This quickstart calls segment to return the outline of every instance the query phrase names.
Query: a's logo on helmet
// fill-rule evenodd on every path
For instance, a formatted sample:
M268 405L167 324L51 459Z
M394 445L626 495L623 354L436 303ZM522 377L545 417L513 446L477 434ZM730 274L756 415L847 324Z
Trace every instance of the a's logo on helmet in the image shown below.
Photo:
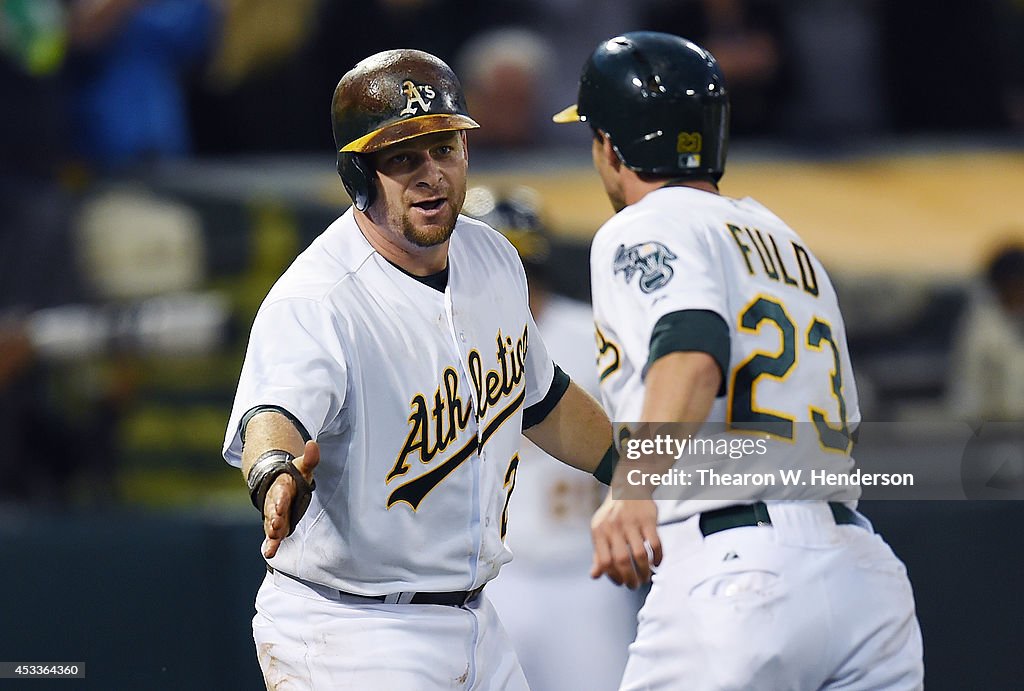
M674 272L669 262L678 258L672 251L660 242L650 241L634 245L628 248L621 244L616 252L613 262L613 275L622 272L628 284L636 273L640 273L639 286L642 292L650 293L666 285L673 278Z
M702 149L702 135L698 132L679 132L677 139L677 153L700 153Z
M402 92L406 97L406 106L399 114L403 116L408 116L421 114L419 108L424 113L429 112L432 101L435 96L434 89L429 85L416 85L410 80L405 80L402 84ZM424 96L428 99L432 100L424 100Z

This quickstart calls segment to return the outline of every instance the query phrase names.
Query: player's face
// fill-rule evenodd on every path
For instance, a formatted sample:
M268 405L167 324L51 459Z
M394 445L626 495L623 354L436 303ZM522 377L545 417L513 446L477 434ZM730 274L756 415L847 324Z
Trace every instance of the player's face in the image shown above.
M605 136L600 139L596 137L592 139L592 157L594 166L601 179L608 197L616 213L626 207L625 198L620 179L609 159L609 155L614 156L614 152L610 148L610 144Z
M371 155L371 162L378 175L381 194L373 206L381 206L387 227L418 247L432 247L447 241L450 237L465 199L467 179L468 157L464 132L455 131L423 135L388 147Z

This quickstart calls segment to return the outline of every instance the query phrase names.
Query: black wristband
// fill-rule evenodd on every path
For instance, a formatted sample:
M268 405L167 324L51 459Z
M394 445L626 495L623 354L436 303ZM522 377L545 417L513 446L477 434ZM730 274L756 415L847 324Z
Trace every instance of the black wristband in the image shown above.
M615 468L619 460L619 453L613 442L602 458L597 468L593 473L594 477L605 485L610 485L611 483Z
M260 455L250 468L246 479L251 501L256 509L262 514L266 496L269 486L278 475L288 470L284 468L284 463L289 463L296 457L289 452L279 449L271 449Z
M247 479L251 501L262 517L268 491L278 476L287 473L292 477L295 483L296 493L289 510L289 536L294 531L297 524L304 514L310 503L312 494L316 487L315 478L311 483L306 481L302 474L292 461L295 457L286 450L272 449L262 454L251 467Z

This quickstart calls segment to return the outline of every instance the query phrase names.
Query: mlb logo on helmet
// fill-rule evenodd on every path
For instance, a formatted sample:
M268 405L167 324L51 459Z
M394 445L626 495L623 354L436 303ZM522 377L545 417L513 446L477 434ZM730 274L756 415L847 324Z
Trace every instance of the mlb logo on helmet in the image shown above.
M678 154L678 166L681 168L696 168L700 167L701 158L700 154L703 144L703 139L700 132L680 132L677 137L676 149Z

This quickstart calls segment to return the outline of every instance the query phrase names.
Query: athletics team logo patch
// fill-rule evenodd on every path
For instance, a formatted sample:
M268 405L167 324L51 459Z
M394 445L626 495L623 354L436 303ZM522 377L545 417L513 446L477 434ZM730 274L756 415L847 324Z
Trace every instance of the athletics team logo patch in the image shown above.
M643 293L650 293L668 284L675 273L669 262L678 258L672 251L660 242L648 241L628 247L620 245L616 252L613 263L613 275L622 272L628 284L636 273L640 273L639 286Z
M402 92L406 97L406 106L399 114L403 116L408 116L417 115L429 112L432 100L435 96L435 90L429 85L417 85L410 80L405 80L402 84ZM421 109L422 113L418 110Z

